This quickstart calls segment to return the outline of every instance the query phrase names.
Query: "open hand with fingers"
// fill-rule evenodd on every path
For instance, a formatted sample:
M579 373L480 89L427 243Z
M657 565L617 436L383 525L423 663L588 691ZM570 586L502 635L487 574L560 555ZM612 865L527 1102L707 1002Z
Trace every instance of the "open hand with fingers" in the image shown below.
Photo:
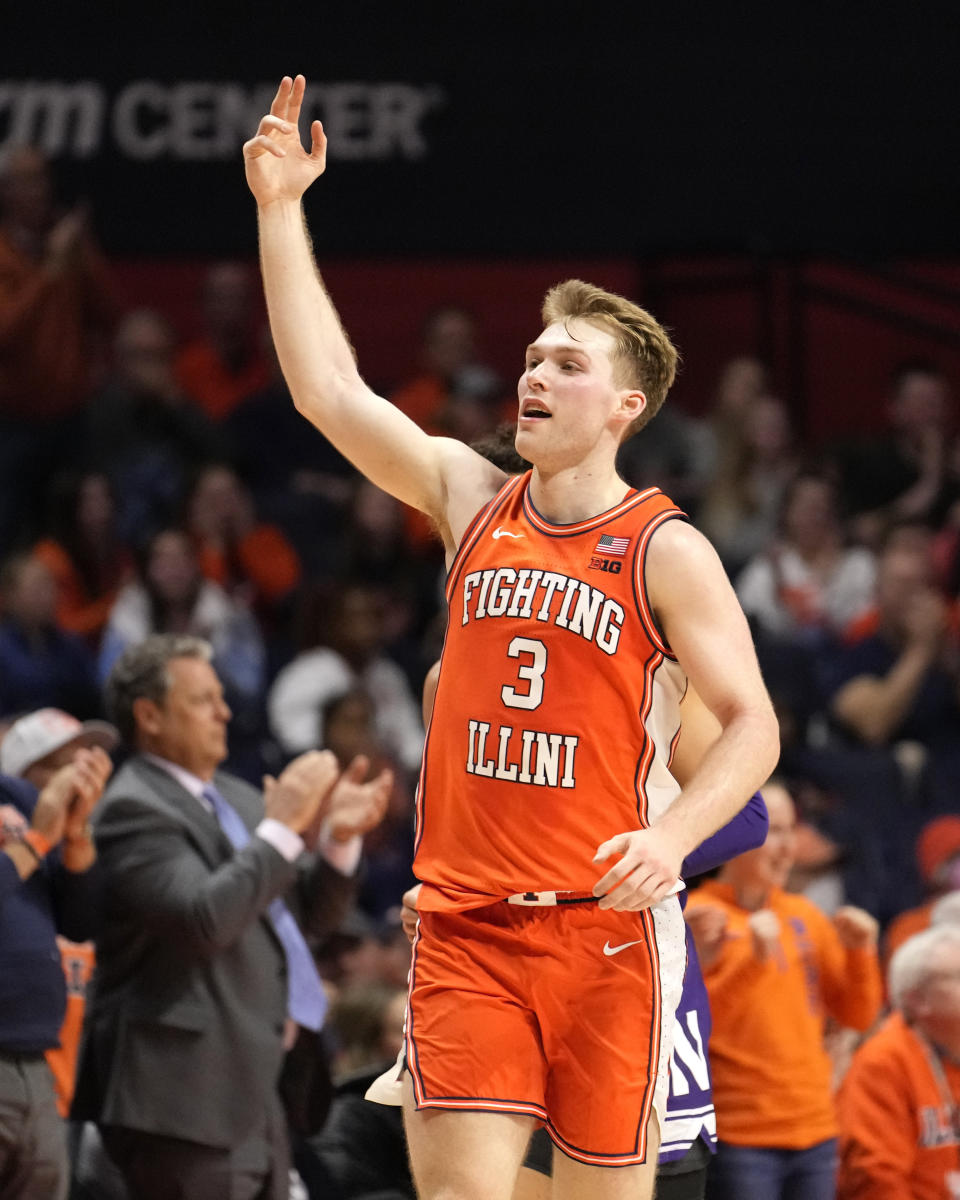
M287 75L282 79L268 114L261 119L256 134L244 144L243 151L247 181L251 191L261 207L278 200L299 201L305 191L325 169L327 141L319 119L311 123L309 153L302 145L298 124L306 85L302 74L292 79Z
M270 776L263 777L265 815L279 821L299 833L306 829L317 814L326 810L326 802L339 775L336 758L331 751L307 751L291 761L276 780Z
M362 834L377 826L384 816L394 779L392 770L385 768L374 778L364 782L370 767L369 759L359 754L343 772L332 791L326 818L326 828L329 835L334 841L345 841L355 835Z
M619 854L620 860L598 880L593 889L595 895L601 897L599 908L621 911L635 911L650 907L676 891L684 853L663 830L653 827L619 834L600 845L593 859L594 863L602 863Z

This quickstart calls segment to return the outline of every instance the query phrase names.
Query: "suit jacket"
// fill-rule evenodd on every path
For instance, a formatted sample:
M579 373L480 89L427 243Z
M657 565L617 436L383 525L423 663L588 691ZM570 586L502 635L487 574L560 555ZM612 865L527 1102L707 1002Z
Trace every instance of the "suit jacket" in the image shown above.
M229 1147L263 1126L267 1109L276 1104L287 996L286 957L266 913L271 900L283 894L307 937L324 935L339 922L353 894L353 882L320 858L305 854L291 865L267 842L254 836L241 851L235 851L211 814L162 768L136 755L121 769L110 784L93 822L105 883L105 913L81 1053L73 1117L185 1139L216 1147ZM213 782L252 831L265 814L261 795L245 782L219 771Z

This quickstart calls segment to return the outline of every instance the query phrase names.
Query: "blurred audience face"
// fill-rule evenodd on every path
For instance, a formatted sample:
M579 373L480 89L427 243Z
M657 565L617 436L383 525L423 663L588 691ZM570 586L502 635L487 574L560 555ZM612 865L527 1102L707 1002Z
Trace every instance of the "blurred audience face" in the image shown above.
M175 342L171 328L161 315L151 310L139 309L128 314L119 322L114 341L115 374L120 383L137 393L165 397L178 393L173 370Z
M159 600L171 605L178 605L190 602L194 599L200 582L200 572L194 551L186 534L176 530L169 530L156 535L150 547L146 567L146 582L149 589Z
M763 462L771 461L778 462L790 451L793 439L789 417L786 407L782 401L773 396L763 395L753 400L746 421L745 436L756 460Z
M33 763L23 771L23 777L39 790L43 789L58 769L72 763L83 744L79 742L73 742L60 747Z
M833 538L838 532L839 528L834 489L828 481L804 475L794 482L788 494L784 511L783 522L784 533L787 540L802 549L814 549L822 545L825 539Z
M908 545L898 545L887 550L881 555L878 565L877 586L877 601L882 623L885 628L895 630L900 628L905 614L911 602L931 589L934 575L932 562L929 553L917 546L912 548Z
M207 467L200 475L191 493L189 508L189 524L194 531L207 536L227 536L240 533L250 524L253 518L251 499L235 472L225 464Z
M335 754L342 769L358 755L374 756L378 749L374 726L374 705L367 693L355 689L327 706L324 721L324 746Z
M244 264L226 262L212 267L205 278L203 286L203 315L209 331L215 335L231 337L248 332L253 314L253 291L251 273Z
M29 629L41 629L54 625L57 600L57 587L53 575L45 564L24 555L15 560L6 568L2 598L2 615L11 618L23 627Z
M142 696L134 702L138 749L155 754L181 766L201 779L209 779L227 754L227 728L231 712L224 699L221 684L211 664L200 658L175 658L170 661L167 668L169 687L161 704Z
M331 644L353 665L366 665L381 647L384 623L383 603L380 594L372 589L354 586L345 589L340 595L338 609L331 631Z
M474 361L476 350L476 323L470 314L457 308L444 308L433 314L426 324L423 345L424 362L428 369L445 379L451 379Z
M891 401L891 418L895 427L903 431L920 431L926 429L940 432L945 430L950 413L951 401L949 387L945 378L936 372L917 369L905 373L900 379Z
M82 478L78 491L77 500L76 523L78 530L90 541L100 541L112 531L115 517L115 505L109 482L106 476L99 473L91 473Z
M49 164L41 152L33 147L23 146L8 150L0 167L0 209L6 223L24 228L35 234L44 233L52 221L53 203L53 188Z
M729 360L722 369L716 395L715 410L718 415L744 421L751 412L753 404L766 390L768 383L767 369L760 360L747 356L740 356Z
M352 507L353 523L357 532L363 536L365 542L369 540L376 544L392 544L403 537L403 517L401 505L395 498L365 479L358 483Z
M724 869L724 879L738 887L767 890L785 885L796 858L796 812L790 793L781 784L769 783L761 791L769 813L769 829L767 838L763 845L730 861Z
M936 947L932 954L925 980L905 998L904 1013L936 1044L954 1047L960 1042L960 946L944 943Z

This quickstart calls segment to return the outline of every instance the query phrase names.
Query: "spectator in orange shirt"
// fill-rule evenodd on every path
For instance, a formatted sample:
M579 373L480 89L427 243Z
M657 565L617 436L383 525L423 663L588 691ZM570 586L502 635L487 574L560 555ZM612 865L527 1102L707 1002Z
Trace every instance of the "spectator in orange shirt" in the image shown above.
M108 476L98 470L64 474L55 480L52 489L49 534L34 546L33 555L47 565L55 579L58 593L56 613L58 623L67 631L87 638L93 646L97 645L120 587L133 574L133 556L118 534L114 496Z
M894 953L889 969L889 987L895 1011L856 1054L838 1095L841 1126L841 1160L838 1195L841 1200L957 1200L960 1190L960 928L946 923L911 937Z
M222 422L243 399L266 387L270 374L257 325L253 283L250 270L245 264L225 262L212 267L204 279L201 298L204 329L202 335L185 346L178 357L176 368L180 386L198 402L212 421Z
M835 1183L837 1122L832 1096L831 1062L823 1041L828 1014L844 1026L866 1030L879 1013L882 989L876 949L877 923L865 910L842 907L831 921L806 898L782 890L794 861L796 817L791 797L783 786L772 781L761 790L771 818L766 844L725 864L717 878L692 893L687 911L702 964L714 1021L710 1049L719 1143L706 1190L711 1200L833 1200Z
M258 521L251 495L232 467L224 463L210 463L200 470L190 490L187 501L187 527L194 540L203 576L217 584L234 600L250 607L267 627L279 616L282 605L291 595L301 578L301 565L296 551L278 526Z

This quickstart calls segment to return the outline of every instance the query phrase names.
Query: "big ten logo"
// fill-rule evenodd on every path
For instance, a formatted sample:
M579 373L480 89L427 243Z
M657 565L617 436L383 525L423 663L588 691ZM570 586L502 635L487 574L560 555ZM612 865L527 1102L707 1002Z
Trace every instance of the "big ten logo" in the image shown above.
M600 570L612 574L621 574L623 563L621 559L609 559L597 556L592 556L589 563L589 569Z

